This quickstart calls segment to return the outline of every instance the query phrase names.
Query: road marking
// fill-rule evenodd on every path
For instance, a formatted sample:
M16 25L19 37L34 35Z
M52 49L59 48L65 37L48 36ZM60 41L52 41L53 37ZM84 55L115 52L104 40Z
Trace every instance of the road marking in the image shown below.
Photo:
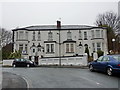
M30 86L26 78L22 76L19 74L13 73L19 76L24 79L27 84L27 88L30 88Z
M96 82L96 84L101 84L97 82Z
M26 78L22 76L22 78L26 81L27 85L27 88L30 88L30 86Z

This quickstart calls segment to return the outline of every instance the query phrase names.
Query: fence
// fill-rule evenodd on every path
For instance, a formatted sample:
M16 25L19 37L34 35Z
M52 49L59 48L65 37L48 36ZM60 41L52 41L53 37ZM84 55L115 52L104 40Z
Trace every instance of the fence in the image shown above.
M87 64L87 55L82 56L80 57L81 56L75 57L62 57L61 60L61 65L75 65L86 66ZM43 58L39 60L39 65L59 65L60 58Z
M12 66L13 59L11 60L3 60L3 66Z
M87 55L82 55L84 56L69 57L62 57L61 60L61 65L75 65L86 66L87 64ZM60 58L41 58L40 60L39 58L38 65L59 65L59 62ZM3 66L12 66L12 64L13 60L3 60Z

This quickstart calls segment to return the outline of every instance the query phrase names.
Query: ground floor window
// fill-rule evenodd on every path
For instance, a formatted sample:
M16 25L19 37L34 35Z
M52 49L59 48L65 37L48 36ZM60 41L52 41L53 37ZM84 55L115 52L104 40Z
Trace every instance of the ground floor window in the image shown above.
M19 44L19 49L21 53L23 50L23 44Z
M27 50L28 52L27 47L29 45L25 44L25 50L27 55Z
M101 43L97 43L97 51L101 50Z
M74 53L74 44L72 43L68 43L70 44L66 44L66 53Z
M54 44L46 44L46 53L54 53Z
M93 49L94 52L95 50L95 43L92 43Z

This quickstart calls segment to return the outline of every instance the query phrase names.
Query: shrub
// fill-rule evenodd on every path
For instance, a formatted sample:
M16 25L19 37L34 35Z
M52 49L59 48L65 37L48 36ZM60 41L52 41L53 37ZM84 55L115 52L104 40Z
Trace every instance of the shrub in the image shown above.
M99 57L104 55L104 52L102 50L98 50L97 52L98 56Z

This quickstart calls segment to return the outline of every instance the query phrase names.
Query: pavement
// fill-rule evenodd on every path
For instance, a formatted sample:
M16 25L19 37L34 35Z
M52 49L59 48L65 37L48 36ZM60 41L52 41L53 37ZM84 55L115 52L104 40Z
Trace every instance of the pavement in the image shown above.
M88 66L84 66L74 65L60 65L62 66L56 65L38 65L33 68L41 68L39 67L44 68L75 68L88 69ZM2 65L2 67L7 68L13 67L14 66L8 65Z
M3 72L3 76L2 87L3 89L8 88L27 88L27 84L25 80L20 76L9 72Z

